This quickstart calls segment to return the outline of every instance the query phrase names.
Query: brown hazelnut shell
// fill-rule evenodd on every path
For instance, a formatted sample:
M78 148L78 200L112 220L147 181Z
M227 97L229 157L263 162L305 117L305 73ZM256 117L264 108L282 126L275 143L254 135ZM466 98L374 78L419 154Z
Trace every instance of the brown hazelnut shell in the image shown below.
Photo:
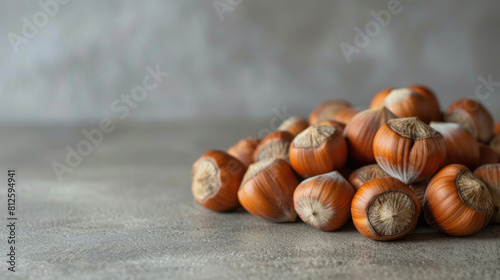
M299 184L294 193L294 207L296 212L303 221L319 229L326 231L333 231L343 226L349 219L351 215L350 207L354 194L354 190L348 181L337 171L316 176L308 179Z
M290 165L285 160L270 158L250 165L247 172L244 177L240 188L237 193L239 201L244 208L249 212L254 215L272 222L291 222L295 221L297 215L293 206L293 194L299 182L298 181Z
M492 199L487 188L483 182L473 175L469 169L463 165L457 164L452 164L439 171L433 178L429 184L425 193L423 206L426 220L429 224L446 234L454 236L464 236L472 234L484 228L490 220L493 213L493 204Z
M379 241L390 241L399 239L411 233L416 227L421 210L421 208L416 196L409 187L397 179L390 177L383 177L371 180L360 188L354 196L351 208L352 218L355 226L360 233L368 238Z
M240 184L247 168L240 161L225 152L212 150L205 153L193 164L192 171L192 189L193 195L196 201L203 206L214 211L220 212L232 210L239 206L237 194Z

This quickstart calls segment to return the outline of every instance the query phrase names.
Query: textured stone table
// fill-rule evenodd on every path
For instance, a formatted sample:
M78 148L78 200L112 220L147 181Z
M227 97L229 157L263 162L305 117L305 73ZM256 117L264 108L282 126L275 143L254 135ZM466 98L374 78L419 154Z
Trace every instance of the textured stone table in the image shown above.
M118 124L115 131L104 136L103 142L92 151L72 173L65 174L61 183L50 166L53 161L65 162L66 146L75 147L84 137L80 131L97 127L4 127L0 128L1 153L1 182L6 182L6 169L14 167L18 170L18 265L16 274L7 271L5 262L7 229L2 229L0 279L59 279L500 279L500 226L491 226L471 237L459 238L445 236L428 227L422 226L411 236L396 242L384 243L368 240L357 232L351 222L337 232L322 232L301 222L289 224L275 224L266 222L241 211L235 213L219 214L203 209L193 201L190 191L190 166L208 148L224 149L244 136L256 135L266 122L247 123L236 121L232 122L189 122L165 124ZM6 192L3 186L0 199L1 219L6 220Z

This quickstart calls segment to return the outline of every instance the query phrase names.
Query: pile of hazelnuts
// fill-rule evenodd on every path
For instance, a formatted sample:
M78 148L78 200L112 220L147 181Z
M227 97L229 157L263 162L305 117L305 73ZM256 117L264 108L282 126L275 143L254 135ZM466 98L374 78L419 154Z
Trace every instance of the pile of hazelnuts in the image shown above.
M454 102L443 114L435 94L428 88L421 86L410 86L406 88L381 90L373 99L368 110L354 109L349 102L338 100L325 101L314 109L307 120L301 117L290 117L279 128L262 139L250 137L241 140L226 151L208 151L194 163L192 170L192 190L195 200L206 208L220 212L233 210L241 206L251 214L272 222L293 222L299 216L302 221L324 231L333 231L343 226L351 217L356 228L364 236L375 240L386 241L399 239L411 233L420 220L450 236L464 236L474 234L491 223L500 223L500 122L496 124L488 110L474 99L462 99Z

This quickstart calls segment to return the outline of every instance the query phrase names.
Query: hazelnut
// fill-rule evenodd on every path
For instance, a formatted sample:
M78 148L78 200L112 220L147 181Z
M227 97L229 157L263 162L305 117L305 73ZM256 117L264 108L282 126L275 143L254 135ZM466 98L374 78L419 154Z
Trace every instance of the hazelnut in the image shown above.
M379 128L389 120L397 118L396 116L385 107L381 106L363 111L358 114L347 124L343 134L348 145L349 153L349 159L356 164L363 165L374 163L376 162L373 152L373 141Z
M346 124L348 124L354 116L356 116L360 111L360 110L353 108L349 107L341 110L336 114L333 116L333 120Z
M295 171L301 176L305 178L329 172L343 167L347 159L347 145L342 135L342 132L331 126L322 126L312 125L295 137L291 145L289 153L290 162Z
M291 222L295 221L297 215L293 207L293 194L298 184L298 182L290 165L285 160L274 158L263 160L250 165L244 177L238 192L238 198L242 206L249 212L254 215L273 222Z
M446 234L454 236L463 236L472 234L484 228L488 223L493 213L493 202L490 194L486 186L483 182L473 175L469 169L463 165L457 164L453 164L444 168L435 175L429 184L424 197L424 202L423 206L424 210L425 218L429 224Z
M494 122L492 117L488 110L475 100L466 98L457 101L450 105L450 106L446 111L444 116L445 122L455 122L467 129L478 141L485 143L489 141L493 134L494 126Z
M265 159L274 158L280 158L284 160L289 161L289 157L288 156L290 144L294 137L292 134L287 131L276 131L267 135L260 143L256 148L254 154L254 163Z
M375 137L373 144L374 155L377 162L383 170L393 177L397 178L406 184L410 184L425 179L435 173L442 165L446 159L447 153L445 140L441 134L415 117L410 118L402 118L390 120L379 129Z
M354 190L348 181L337 171L334 171L329 173L316 176L308 179L299 184L294 193L294 202L295 210L301 219L306 223L322 230L329 231L335 230L343 226L349 219L351 214L350 209L351 204L354 194Z
M399 89L393 89L385 99L382 103L388 109L397 116L401 118L412 117L417 117L423 122L428 124L431 120L431 114L428 109L428 105L426 99L421 95L409 89L405 88L401 88Z
M246 167L252 163L254 162L253 155L255 151L256 147L257 147L261 140L259 138L253 137L250 137L243 139L228 149L228 154L229 154L241 161Z
M380 241L389 241L399 239L409 234L415 229L421 210L421 208L416 196L410 188L397 179L389 177L384 177L371 180L360 188L355 194L352 202L351 211L354 224L358 231L367 238Z
M208 151L192 165L192 192L195 199L198 203L207 208L219 212L232 210L239 206L237 195L238 189L247 168L238 160L225 152L219 151Z
M309 126L309 121L301 117L295 116L287 119L282 123L278 129L280 131L286 131L290 132L294 136L298 134L304 130Z
M320 121L316 121L318 122L314 123L315 125L320 126L326 125L336 127L334 128L341 130L342 132L345 128L347 126L343 123L333 120L322 120Z
M447 158L444 165L454 164L456 163L465 165L469 168L474 168L479 164L480 154L479 146L474 138L466 129L455 123L435 122L431 122L430 126L441 134L444 138L446 144L447 154Z
M316 123L318 121L332 119L340 111L345 108L352 107L351 103L341 100L328 100L330 101L325 101L321 103L314 109L310 115L309 119L309 123L312 124Z
M378 107L382 105L386 97L390 94L393 89L392 88L388 88L382 90L376 94L370 104L369 108L373 108Z
M442 114L438 100L435 94L428 88L424 86L418 85L412 85L407 88L421 95L426 100L428 107L429 112L430 110L431 120L434 121L441 121L443 118L443 114Z
M487 164L489 165L484 165L480 167L474 171L474 175L483 182L484 182L492 198L494 206L494 210L490 223L500 223L500 164Z
M374 179L389 176L378 164L370 164L372 165L367 165L358 169L351 173L349 177L349 181L352 185L353 187L356 191L360 188L366 183Z

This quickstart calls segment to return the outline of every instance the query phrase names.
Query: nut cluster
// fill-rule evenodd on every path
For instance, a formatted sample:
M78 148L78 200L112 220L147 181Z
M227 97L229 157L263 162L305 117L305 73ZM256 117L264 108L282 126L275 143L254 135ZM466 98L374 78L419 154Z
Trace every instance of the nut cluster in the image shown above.
M298 217L305 223L324 231L334 231L346 224L351 218L357 230L367 238L380 241L390 241L405 237L415 229L418 223L426 222L443 233L454 236L464 236L474 234L491 223L500 223L500 122L494 125L493 117L484 106L472 99L460 99L443 112L435 94L428 87L413 85L405 88L382 90L373 97L369 109L361 110L342 100L330 100L319 104L307 118L295 116L284 121L279 128L262 139L251 137L240 140L226 151L208 151L194 163L192 170L192 190L195 200L206 208L219 212L231 211L241 206L251 214L272 222L294 222Z

